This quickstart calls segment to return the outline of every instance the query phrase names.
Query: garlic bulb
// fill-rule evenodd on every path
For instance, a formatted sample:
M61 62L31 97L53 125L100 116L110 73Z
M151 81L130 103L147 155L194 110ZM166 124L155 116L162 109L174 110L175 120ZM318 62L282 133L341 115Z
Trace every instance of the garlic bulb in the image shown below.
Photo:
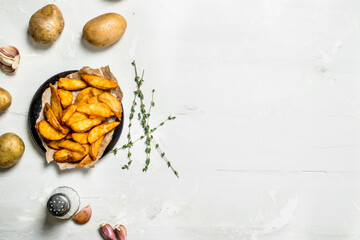
M20 61L20 54L17 48L13 46L5 46L0 48L0 67L4 72L9 73L15 73L18 68Z

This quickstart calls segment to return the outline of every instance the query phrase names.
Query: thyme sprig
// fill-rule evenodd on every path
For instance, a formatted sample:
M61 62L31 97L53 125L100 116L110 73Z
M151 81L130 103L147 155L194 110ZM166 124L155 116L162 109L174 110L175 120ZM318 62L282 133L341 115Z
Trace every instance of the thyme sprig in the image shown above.
M135 112L135 106L137 105L136 100L136 99L138 96L141 100L141 105L142 103L143 96L140 89L140 88L143 82L144 71L143 71L141 79L140 78L138 75L136 65L134 61L132 63L133 67L134 65L135 73L135 79L134 79L137 85L137 89L134 93L134 98L132 103L131 110L129 117L129 126L128 124L129 131L127 137L129 146L132 146L131 136L131 132L132 120L134 116ZM132 162L132 158L131 157L132 155L131 151L131 147L128 147L128 152L127 156L129 160L128 163L123 166L122 169L128 169Z
M136 103L136 93L134 93L134 97L131 108L131 112L129 116L129 123L128 127L129 131L127 137L128 141L128 145L130 145L132 143L131 138L131 132L132 120L134 116ZM128 148L128 152L127 156L129 160L127 164L122 167L124 169L129 169L130 164L131 166L132 161L131 154L132 156L131 149L132 148Z
M124 149L131 148L134 144L140 140L144 139L145 137L145 135L141 135L141 136L136 139L137 140L132 141L129 143L125 144L122 146L118 148L112 150L108 153L106 154L114 153L112 154L117 154L118 151ZM176 117L169 116L167 119L160 123L154 128L151 129L149 133L151 134L156 131L159 127L163 126L167 121L174 120L175 118Z
M144 119L146 123L146 126L144 126L145 124L142 124L144 131L145 136L146 134L146 141L145 139L146 149L145 147L146 158L145 167L143 168L143 172L146 172L150 163L151 144L151 137L150 139L149 123L151 112L152 107L155 105L154 100L154 94L155 90L153 88L152 93L152 98L150 106L147 114L143 114L143 119Z
M131 64L134 66L135 74L135 81L137 85L137 89L134 93L134 98L132 103L131 110L129 117L129 126L128 124L129 131L127 137L127 143L120 147L112 150L109 153L117 154L118 150L128 149L128 153L127 156L129 160L121 169L128 169L132 162L132 157L131 149L137 141L141 140L145 138L144 142L146 146L145 151L146 155L146 159L144 169L143 167L143 172L147 171L150 163L151 143L152 141L155 145L155 147L159 152L161 156L166 162L168 167L172 169L173 173L179 178L178 172L174 168L162 150L157 142L154 138L152 134L160 127L164 125L168 121L176 119L174 116L170 116L166 119L153 128L150 128L150 121L151 111L155 104L154 99L154 95L155 89L152 90L152 100L151 100L148 112L146 112L145 108L144 99L144 95L141 90L141 87L144 81L144 71L142 71L141 79L138 75L137 68L134 60ZM135 107L137 104L136 99L139 98L140 100L140 110L137 116L143 129L144 134L137 138L136 140L132 141L131 131L132 121L136 113Z
M129 131L127 137L128 141L128 145L132 144L131 137L131 133L132 119L134 118L135 110L135 106L137 105L136 101L137 93L135 90L134 95L134 97L132 102L131 111L129 117L129 123L128 127ZM121 168L126 169L128 169L132 162L132 157L131 159L132 153L131 154L131 149L129 146L127 156L129 160L127 164L126 164ZM135 81L137 81L137 75L136 73ZM114 150L116 150L115 148Z

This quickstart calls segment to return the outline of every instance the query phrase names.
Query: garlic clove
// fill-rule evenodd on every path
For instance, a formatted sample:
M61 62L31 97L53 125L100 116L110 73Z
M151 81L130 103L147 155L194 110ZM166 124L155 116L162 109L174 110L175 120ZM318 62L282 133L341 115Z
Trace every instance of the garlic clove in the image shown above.
M5 72L9 74L11 74L15 72L16 70L9 66L8 66L1 64L1 61L0 64L0 69Z
M18 68L20 61L20 54L17 48L13 46L5 46L0 48L0 68L5 72L10 73L14 73Z
M79 211L73 218L74 221L81 224L87 223L90 219L92 214L92 209L90 205L88 205Z
M127 228L126 230L125 226L118 224L116 225L115 226L115 233L118 239L121 240L127 240Z
M112 227L111 226L111 225L103 223L103 224L100 225L100 230L99 228L100 233L103 238L103 239L108 240L115 240L116 238L115 233Z

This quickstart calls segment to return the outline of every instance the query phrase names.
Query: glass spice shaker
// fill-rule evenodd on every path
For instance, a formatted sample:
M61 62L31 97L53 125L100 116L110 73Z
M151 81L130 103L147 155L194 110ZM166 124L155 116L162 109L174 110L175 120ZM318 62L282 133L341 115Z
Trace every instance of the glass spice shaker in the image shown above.
M80 204L80 200L79 196L75 190L69 187L63 186L62 186L53 190L47 202L47 208L51 215L61 219L66 219L70 218L78 211Z

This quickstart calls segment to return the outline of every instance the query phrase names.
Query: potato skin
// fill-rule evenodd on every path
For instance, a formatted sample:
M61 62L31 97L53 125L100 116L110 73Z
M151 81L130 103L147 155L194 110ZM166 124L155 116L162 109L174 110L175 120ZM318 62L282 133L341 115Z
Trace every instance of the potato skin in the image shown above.
M17 134L11 133L6 133L0 136L0 168L8 168L14 165L22 156L25 150L25 145L21 138L16 135Z
M127 26L127 22L121 15L114 13L109 13L98 16L92 19L86 23L83 29L83 38L91 44L98 47L104 47L112 44L119 40L123 35L125 31Z
M34 40L39 43L46 44L50 44L56 41L59 36L62 32L65 24L62 14L60 10L57 6L53 4L49 4L40 9L32 15L29 21L29 33Z
M0 112L2 112L9 108L12 102L12 98L9 92L4 89L0 87Z

